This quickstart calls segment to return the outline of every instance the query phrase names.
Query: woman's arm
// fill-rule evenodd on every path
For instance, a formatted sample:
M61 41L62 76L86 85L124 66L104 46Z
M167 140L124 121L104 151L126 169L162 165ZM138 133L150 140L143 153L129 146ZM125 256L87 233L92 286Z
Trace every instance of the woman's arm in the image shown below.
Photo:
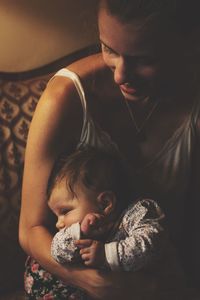
M51 215L47 205L46 192L47 184L50 173L54 163L57 158L62 152L71 150L80 134L82 123L82 110L81 105L75 90L71 81L65 78L55 78L49 84L38 104L30 127L26 150L22 194L22 202L20 220L20 227L19 236L21 245L28 254L32 256L44 267L51 266L50 247L52 237L48 229L51 222ZM53 263L53 269L57 266ZM51 272L53 270L46 268Z
M79 141L83 120L82 109L79 97L71 80L63 77L56 77L50 81L38 104L32 120L29 132L26 149L22 194L22 204L20 220L20 229L19 236L21 244L28 254L32 254L33 249L37 248L28 244L33 242L27 233L32 229L37 230L39 225L45 226L49 225L49 209L46 200L46 191L48 179L52 168L55 161L61 153L71 151ZM69 66L69 69L76 72L80 77L86 90L91 84L91 79L100 69L105 68L100 55L94 55L93 56L83 59Z
M28 138L25 156L25 161L23 181L21 212L20 217L19 240L24 250L33 257L48 271L63 280L66 284L79 285L84 289L85 282L89 282L87 278L91 273L87 270L77 270L67 269L58 264L51 256L50 250L52 239L52 235L49 230L51 223L51 214L47 204L46 191L48 179L52 168L55 161L62 152L70 152L79 140L82 127L82 109L79 97L71 80L61 77L56 77L50 81L37 106L30 128ZM91 81L89 76L94 76L95 71L102 70L102 60L96 55L91 60L87 58L68 67L80 76L85 86L89 85ZM93 270L90 272L95 273L97 278L99 278L96 271ZM95 278L93 273L92 278Z

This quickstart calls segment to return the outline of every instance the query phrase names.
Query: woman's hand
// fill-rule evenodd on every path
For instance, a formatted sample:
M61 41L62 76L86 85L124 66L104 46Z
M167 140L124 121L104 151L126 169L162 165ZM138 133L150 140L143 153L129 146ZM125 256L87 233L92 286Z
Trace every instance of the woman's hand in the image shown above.
M83 269L81 270L72 270L72 276L74 279L74 284L85 290L89 295L91 299L112 300L119 300L124 299L129 300L143 300L148 299L161 300L161 298L157 298L156 294L158 291L155 278L151 275L140 272L133 272L135 273L127 272L102 272L95 269Z

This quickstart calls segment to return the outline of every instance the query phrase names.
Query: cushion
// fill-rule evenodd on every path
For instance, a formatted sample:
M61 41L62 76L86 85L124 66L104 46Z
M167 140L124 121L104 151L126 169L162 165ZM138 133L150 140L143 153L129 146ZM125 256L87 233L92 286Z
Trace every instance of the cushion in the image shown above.
M9 288L10 286L22 284L25 255L22 251L18 243L18 227L20 206L22 175L23 168L25 147L29 126L36 106L39 98L47 83L51 75L43 76L32 79L15 81L16 80L1 80L0 85L1 96L0 109L0 143L1 147L0 160L0 224L0 264L1 268L0 277L0 285L1 289Z

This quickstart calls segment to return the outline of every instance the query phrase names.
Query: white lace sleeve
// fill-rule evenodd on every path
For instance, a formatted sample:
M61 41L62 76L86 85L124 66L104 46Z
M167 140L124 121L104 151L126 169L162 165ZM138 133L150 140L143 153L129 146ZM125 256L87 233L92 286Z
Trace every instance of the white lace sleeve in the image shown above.
M51 254L52 256L57 262L62 263L72 263L79 262L80 258L79 252L77 247L75 246L74 241L80 239L80 225L79 223L75 223L70 226L71 227L61 229L53 238L51 246Z
M120 226L120 230L124 232L124 237L125 238L121 239L122 234L117 234L121 238L105 245L105 251L107 260L112 270L136 271L144 267L148 264L152 262L159 257L165 234L163 226L164 215L159 207L154 200L145 199L139 201L134 205L128 209L123 218Z

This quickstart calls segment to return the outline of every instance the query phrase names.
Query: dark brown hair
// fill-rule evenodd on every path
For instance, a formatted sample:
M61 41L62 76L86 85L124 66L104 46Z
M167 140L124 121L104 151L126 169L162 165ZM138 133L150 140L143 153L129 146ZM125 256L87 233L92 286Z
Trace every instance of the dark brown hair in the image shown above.
M49 180L47 192L47 197L49 198L52 191L55 186L64 179L66 180L66 187L73 197L76 196L75 191L75 186L81 183L86 189L99 193L108 190L115 193L117 200L117 207L121 210L127 207L128 203L133 200L134 194L131 182L128 168L122 159L117 155L109 153L89 147L75 152L67 157L59 159L59 160L54 167Z
M128 23L136 19L147 19L149 18L160 24L166 24L174 30L184 33L188 32L192 32L194 28L200 26L199 0L100 0L99 4L99 8L104 7L107 9L110 14L115 16L122 22Z

